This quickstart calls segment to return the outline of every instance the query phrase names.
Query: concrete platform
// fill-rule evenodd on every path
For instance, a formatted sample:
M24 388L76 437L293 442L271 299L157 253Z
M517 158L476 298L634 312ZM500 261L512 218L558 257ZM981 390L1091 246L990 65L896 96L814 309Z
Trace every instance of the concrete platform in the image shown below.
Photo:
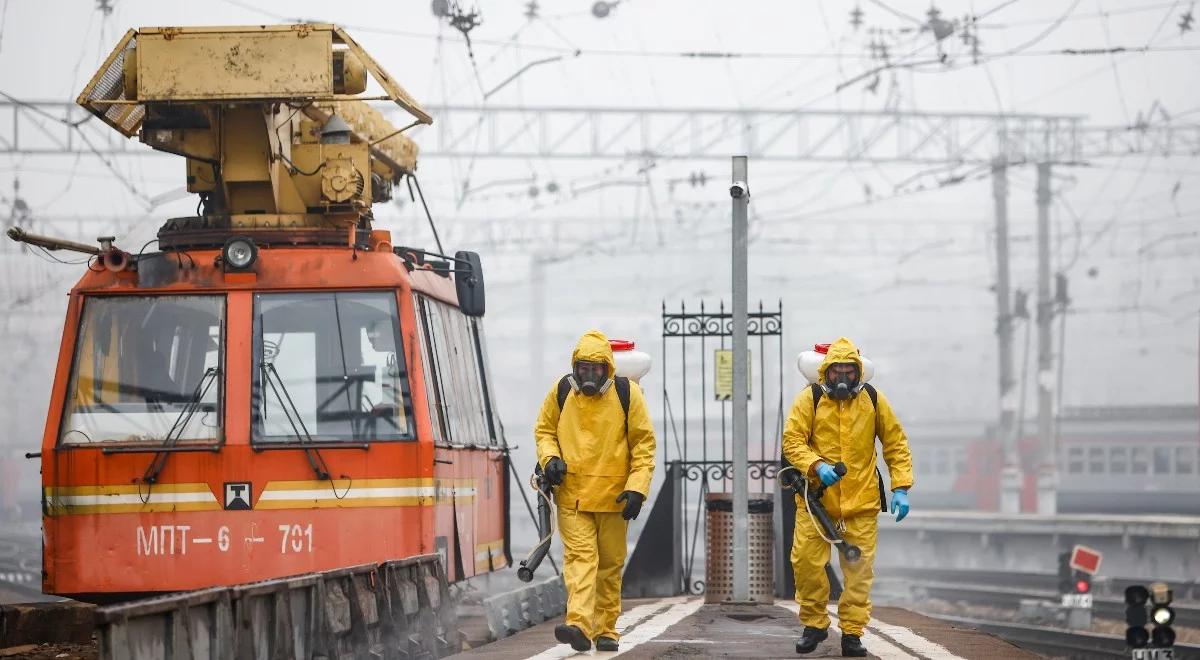
M620 652L612 653L576 653L553 638L553 628L562 618L546 622L516 635L452 657L459 659L524 659L549 660L574 657L623 657L633 659L718 657L727 658L814 658L841 657L835 617L829 639L810 655L798 656L793 649L800 632L795 602L781 601L774 605L751 606L731 605L704 605L701 597L683 597L625 601L625 611L617 624L622 633ZM887 660L1030 659L1040 657L989 634L931 619L899 608L877 607L863 640L872 658Z

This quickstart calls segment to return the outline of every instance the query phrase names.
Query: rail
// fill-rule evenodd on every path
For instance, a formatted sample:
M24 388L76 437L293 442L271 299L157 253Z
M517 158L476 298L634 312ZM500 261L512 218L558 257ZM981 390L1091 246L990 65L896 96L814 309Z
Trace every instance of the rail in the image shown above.
M1038 599L1058 602L1061 598L1055 590L1034 589L989 585L923 581L913 585L923 594L929 597L958 602L964 602L1015 610L1023 599ZM1122 620L1125 614L1125 603L1122 598L1094 596L1092 610L1095 615L1104 618ZM1175 625L1200 629L1200 603L1176 601L1171 606L1176 616Z
M876 571L880 579L897 578L915 582L926 581L983 585L1001 585L1015 588L1050 589L1057 584L1057 575L1053 573L941 568L905 568L902 574L892 572L891 568L879 567ZM1144 585L1156 580L1146 578L1100 576L1093 579L1093 593L1122 596L1125 588L1135 584ZM1200 601L1200 580L1193 579L1189 581L1168 581L1177 599Z
M1101 658L1105 657L1128 658L1130 653L1123 638L1114 636L1024 624L986 620L955 616L934 614L928 616L952 623L976 628L996 635L1025 649L1048 654L1052 657L1085 658ZM1200 645L1176 643L1174 656L1179 660L1188 660L1200 658Z

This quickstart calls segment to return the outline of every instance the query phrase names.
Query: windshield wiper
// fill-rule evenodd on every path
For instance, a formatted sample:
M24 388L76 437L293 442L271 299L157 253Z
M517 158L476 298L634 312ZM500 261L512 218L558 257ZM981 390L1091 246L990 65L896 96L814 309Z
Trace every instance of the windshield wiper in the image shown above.
M263 361L261 368L262 372L262 379L271 389L283 410L284 415L291 426L296 439L303 445L310 444L314 442L305 425L300 413L272 362ZM328 467L318 449L314 447L303 447L307 459L318 480L331 480Z
M216 367L210 367L204 373L184 407L174 421L170 429L163 439L151 463L146 469L142 478L142 482L152 484L156 482L168 459L170 452L166 451L178 443L195 414L200 409L202 401L217 378L221 370Z

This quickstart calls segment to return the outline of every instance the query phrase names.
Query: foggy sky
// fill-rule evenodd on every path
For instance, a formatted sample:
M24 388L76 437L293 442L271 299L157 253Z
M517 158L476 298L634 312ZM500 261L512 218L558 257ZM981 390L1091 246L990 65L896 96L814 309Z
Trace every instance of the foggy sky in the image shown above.
M1200 47L1197 32L1179 34L1178 13L1136 2L1017 2L980 21L981 50L998 55L1046 35L1021 53L976 66L957 37L947 41L950 64L885 71L874 93L862 81L834 94L835 85L877 65L865 57L872 27L894 31L880 38L900 55L930 45L930 35L895 31L914 24L867 3L862 29L849 25L850 2L622 2L603 21L590 15L591 1L542 2L540 19L527 21L523 2L479 1L483 23L471 33L478 79L461 36L431 15L428 2L255 2L174 3L118 0L107 19L89 2L56 3L15 0L6 4L0 53L0 90L24 100L72 100L129 26L276 23L274 16L339 22L422 103L480 104L481 94L533 60L560 54L562 60L530 69L487 101L499 105L866 109L1083 114L1094 125L1197 121L1200 101L1195 74L1200 52L1181 51L1071 57L1038 54L1065 48ZM428 158L419 171L447 249L474 249L483 256L489 287L488 342L509 439L533 451L528 433L537 404L566 365L575 339L590 327L637 340L656 360L644 384L660 425L660 305L729 299L728 158L702 162L498 160ZM896 185L929 167L751 162L751 299L785 306L785 401L803 385L794 366L796 352L847 335L880 365L876 381L905 420L994 420L997 410L992 183L986 176L924 193ZM1052 268L1070 276L1072 305L1066 321L1063 405L1196 404L1200 315L1200 169L1193 158L1139 154L1055 170ZM0 213L7 213L15 176L41 230L86 241L115 228L123 249L137 249L166 218L193 213L194 197L147 209L137 196L92 156L3 157L0 161ZM11 355L4 388L8 444L31 450L39 444L67 291L82 267L38 262L6 245L2 254L10 302L33 289L36 301L4 314ZM1034 289L1034 169L1026 165L1009 171L1013 287ZM486 230L489 219L582 221L595 240L514 249ZM183 186L183 160L172 156L112 159L125 181L148 198ZM421 209L399 193L397 202L376 207L376 216L400 244L433 246ZM533 259L545 259L545 345L530 346ZM1028 401L1034 401L1036 344L1017 326L1016 358L1028 355ZM989 10L996 3L947 2L939 5L947 18ZM757 54L740 58L684 58L659 55L693 50ZM921 19L930 5L923 0L889 5ZM677 183L695 171L708 175L706 187ZM576 196L571 187L615 183ZM462 190L485 185L487 191L460 199ZM89 217L81 237L72 216ZM109 129L94 122L84 129L99 134Z

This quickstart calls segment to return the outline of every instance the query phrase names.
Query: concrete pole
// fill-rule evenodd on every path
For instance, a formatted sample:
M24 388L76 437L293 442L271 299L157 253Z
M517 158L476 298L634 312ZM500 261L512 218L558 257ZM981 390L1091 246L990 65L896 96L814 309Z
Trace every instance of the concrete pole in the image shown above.
M732 302L733 398L732 402L733 506L733 584L732 601L747 602L749 597L748 472L748 400L747 396L748 302L748 165L746 156L734 156L732 160L732 185L730 189L732 201Z
M1037 290L1038 368L1037 373L1038 395L1038 443L1037 510L1039 514L1051 515L1057 513L1057 448L1054 441L1053 424L1053 391L1054 375L1052 371L1052 323L1054 312L1054 302L1051 298L1049 208L1051 198L1050 183L1051 163L1038 163L1037 168Z
M1016 434L1015 413L1018 407L1013 364L1013 318L1010 288L1010 273L1007 201L1008 197L1007 164L1005 157L997 157L992 164L992 175L995 216L997 275L996 283L997 313L998 366L999 386L998 390L999 412L997 435L1003 444L1004 463L1000 481L1000 512L1005 513L1018 513L1020 509L1020 497L1022 481Z

